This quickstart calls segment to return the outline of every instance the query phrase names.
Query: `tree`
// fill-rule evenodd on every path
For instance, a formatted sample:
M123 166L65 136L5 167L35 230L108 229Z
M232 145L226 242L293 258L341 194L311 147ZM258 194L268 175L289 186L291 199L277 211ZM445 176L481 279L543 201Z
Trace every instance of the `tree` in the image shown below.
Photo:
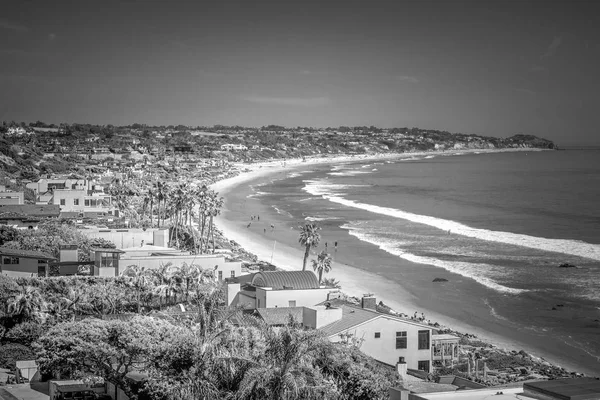
M306 223L301 229L299 239L300 244L305 247L305 252L303 260L303 271L307 270L306 269L306 265L309 255L311 247L314 247L318 245L320 241L320 234L317 232L321 229L317 224L313 223Z
M121 275L127 277L131 278L131 283L136 291L137 297L137 312L140 313L141 305L141 295L142 291L146 290L149 282L150 270L146 270L145 267L136 265L130 265L125 269Z
M19 321L25 321L32 320L42 322L46 320L47 305L38 288L31 286L25 286L20 288L20 291L12 296L8 301L7 313Z
M323 340L317 331L305 331L298 329L291 320L289 325L279 329L269 328L265 333L266 344L265 355L246 372L237 393L237 399L274 399L327 398L334 390L333 386L324 379L319 370L313 367L314 355L316 344Z
M176 336L185 334L185 330L177 327L165 321L148 317L136 317L128 321L114 320L107 321L90 318L77 322L71 322L57 325L51 329L34 344L39 367L42 373L57 375L64 379L92 376L100 377L123 389L126 395L132 399L137 398L125 376L133 371L143 371L154 361L158 349L166 342L173 340Z
M317 260L312 260L313 270L318 271L319 285L322 280L322 276L323 272L328 273L332 270L332 259L330 255L324 250L319 253Z

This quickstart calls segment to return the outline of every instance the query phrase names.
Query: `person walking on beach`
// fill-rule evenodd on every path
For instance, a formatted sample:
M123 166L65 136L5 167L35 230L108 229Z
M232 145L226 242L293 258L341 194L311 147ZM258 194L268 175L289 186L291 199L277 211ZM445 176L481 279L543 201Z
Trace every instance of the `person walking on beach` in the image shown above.
M334 244L335 250L336 252L337 250L338 244L337 240Z
M264 232L266 235L266 228L264 228Z
M247 226L248 229L251 225L251 221Z
M257 220L260 221L260 217L261 216L257 215Z

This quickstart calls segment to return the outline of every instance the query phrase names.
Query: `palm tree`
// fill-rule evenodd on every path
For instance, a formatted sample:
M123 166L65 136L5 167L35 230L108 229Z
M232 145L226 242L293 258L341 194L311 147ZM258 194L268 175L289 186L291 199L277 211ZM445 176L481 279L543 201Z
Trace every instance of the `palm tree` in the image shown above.
M161 215L161 201L165 207L166 202L169 192L169 185L165 182L157 181L154 185L157 200L158 212L158 226L160 229ZM163 222L164 220L164 214L163 216Z
M141 305L141 295L142 291L146 289L148 285L149 270L146 270L145 267L136 265L129 265L120 275L131 278L131 282L136 291L137 295L137 312L140 313Z
M268 328L265 333L266 345L265 356L251 366L240 383L236 398L241 399L285 399L318 398L323 395L326 390L326 385L319 371L313 367L315 349L319 341L318 333L314 331L304 331L291 325L278 329Z
M27 320L31 319L43 322L46 318L47 314L47 304L38 288L31 286L21 287L20 291L12 296L7 302L8 306L7 308L8 314L21 320Z
M198 265L192 264L188 264L184 262L181 267L177 268L175 273L178 275L183 284L183 289L185 292L185 301L187 302L189 299L189 295L192 284L198 284L200 280L200 276L202 275L202 269Z
M319 285L322 280L322 276L323 272L328 273L332 270L332 259L330 255L324 250L319 253L317 260L312 260L312 264L314 271L318 271Z
M301 227L301 230L299 240L300 244L305 247L305 252L303 260L303 267L302 271L306 271L306 265L310 251L311 247L319 245L320 239L320 235L317 231L321 229L317 224L313 223L308 223Z

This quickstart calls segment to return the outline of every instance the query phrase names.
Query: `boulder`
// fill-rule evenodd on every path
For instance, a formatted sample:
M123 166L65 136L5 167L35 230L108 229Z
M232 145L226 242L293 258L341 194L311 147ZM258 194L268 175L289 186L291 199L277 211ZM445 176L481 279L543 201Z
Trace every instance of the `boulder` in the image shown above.
M576 268L576 266L572 264L568 263L563 263L559 265L559 268Z
M448 282L448 280L444 278L441 278L437 277L431 282Z

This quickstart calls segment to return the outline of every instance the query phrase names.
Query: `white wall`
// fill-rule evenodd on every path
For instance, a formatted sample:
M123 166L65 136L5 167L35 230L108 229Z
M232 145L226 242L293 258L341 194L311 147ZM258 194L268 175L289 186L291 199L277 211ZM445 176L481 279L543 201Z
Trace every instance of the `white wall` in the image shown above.
M149 244L153 242L153 230L149 229L145 231L141 229L132 229L124 230L121 232L117 232L117 230L107 230L110 232L101 232L97 229L81 229L80 232L91 238L101 238L112 242L119 248L124 248L141 246L141 242L143 239L145 244Z
M317 329L321 327L329 324L339 320L342 318L342 308L332 308L328 309L324 306L315 306L311 307L304 307L303 312L303 325L308 328Z
M382 315L378 317L348 331L348 333L352 333L356 339L365 339L360 346L360 350L364 353L380 361L389 365L394 365L399 361L399 357L404 357L408 368L413 369L418 369L418 361L430 360L430 371L432 370L431 329L429 329L430 333L430 349L424 350L418 350L418 331L427 329L425 327L413 324ZM396 332L407 331L407 349L396 349ZM337 342L342 339L338 335L334 335L329 338L330 341ZM375 339L375 332L380 332L380 338Z
M327 300L327 294L333 290L329 288L323 289L311 289L273 290L270 288L266 288L256 287L257 308L290 307L290 301L296 301L295 307L308 306L314 306L314 305Z
M219 276L221 270L223 279L231 277L232 270L236 277L241 275L241 262L227 262L223 256L172 255L139 257L131 256L123 254L119 263L121 273L127 266L134 265L142 266L148 269L157 269L161 266L170 262L174 267L178 267L185 263L189 265L194 264L204 269L213 270L216 265L215 278Z

